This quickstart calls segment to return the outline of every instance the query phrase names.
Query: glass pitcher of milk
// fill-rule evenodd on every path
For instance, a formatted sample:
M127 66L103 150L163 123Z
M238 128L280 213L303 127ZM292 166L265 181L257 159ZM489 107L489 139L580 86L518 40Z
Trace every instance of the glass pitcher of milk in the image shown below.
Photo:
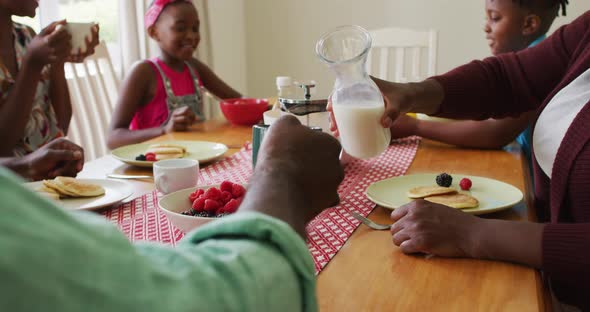
M316 52L319 58L328 65L336 75L336 79L331 97L334 115L339 129L341 143L345 151L353 157L364 159L379 156L390 144L391 137L390 130L382 127L380 120L384 112L384 103L382 95L376 84L369 77L365 68L367 56L372 44L372 39L368 31L359 26L342 26L322 36L316 45Z

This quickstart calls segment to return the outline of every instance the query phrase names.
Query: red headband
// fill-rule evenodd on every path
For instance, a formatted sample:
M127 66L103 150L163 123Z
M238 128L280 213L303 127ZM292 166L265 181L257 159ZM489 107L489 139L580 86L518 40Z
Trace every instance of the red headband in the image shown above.
M187 2L192 4L192 1L188 0L154 0L154 2L147 11L144 18L145 28L147 29L152 26L153 26L165 7L169 4L172 3L181 1L183 2Z

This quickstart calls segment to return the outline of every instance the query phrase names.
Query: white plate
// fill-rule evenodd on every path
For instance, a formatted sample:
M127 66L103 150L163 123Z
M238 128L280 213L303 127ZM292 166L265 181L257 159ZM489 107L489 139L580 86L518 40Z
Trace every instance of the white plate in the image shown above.
M152 167L154 162L146 161L138 161L134 159L141 154L145 154L149 146L153 144L171 144L185 147L187 151L183 158L193 159L198 161L202 164L216 159L222 156L227 152L228 148L226 145L219 143L203 141L160 141L162 142L144 143L123 146L111 151L113 157L128 164L143 167Z
M462 209L462 211L475 215L496 212L501 210L508 209L517 204L523 199L523 194L519 189L509 184L489 178L451 173L453 180L451 187L455 188L462 193L468 194L478 199L480 205L476 208L466 209ZM383 180L374 183L367 188L366 194L369 199L383 207L393 209L413 201L405 195L409 189L419 186L436 186L435 178L439 174L415 174L413 175L401 176ZM460 180L466 177L472 181L472 188L468 191L461 191L459 184Z
M80 182L96 184L102 186L105 190L105 194L97 197L77 198L66 198L54 201L59 205L67 209L76 210L93 210L117 204L133 194L133 189L127 182L104 179L78 179ZM34 190L42 186L42 181L38 181L36 182L27 183L24 185Z

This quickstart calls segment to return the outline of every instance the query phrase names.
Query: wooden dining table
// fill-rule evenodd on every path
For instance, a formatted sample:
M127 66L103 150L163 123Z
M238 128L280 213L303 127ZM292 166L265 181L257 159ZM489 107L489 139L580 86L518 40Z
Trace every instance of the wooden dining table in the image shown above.
M317 293L320 311L551 311L551 297L544 284L539 271L522 265L496 261L431 257L423 255L405 255L393 244L389 231L374 231L361 224L354 232L343 247L317 277ZM406 174L449 172L495 179L514 185L525 194L525 200L510 209L480 217L526 221L535 221L536 217L531 206L531 181L527 163L517 146L510 150L484 150L459 148L422 139L413 161ZM251 140L251 127L232 126L225 121L215 120L195 125L190 131L167 134L150 141L181 140L195 140L217 142L227 145L229 149L227 156L239 151L247 141ZM140 168L127 165L108 155L86 163L79 177L87 178L105 178L108 173L151 175L151 168ZM133 198L153 190L153 181L149 179L129 181L134 190ZM380 223L389 222L390 210L378 206L368 217Z

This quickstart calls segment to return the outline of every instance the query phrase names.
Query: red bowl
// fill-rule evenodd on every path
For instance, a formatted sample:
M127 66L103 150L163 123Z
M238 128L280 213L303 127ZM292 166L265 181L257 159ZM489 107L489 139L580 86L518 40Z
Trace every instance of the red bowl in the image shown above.
M237 98L233 99L226 99L220 103L221 110L226 118L233 124L251 126L259 122L263 118L263 114L267 109L268 111L269 103L268 99L244 98Z

